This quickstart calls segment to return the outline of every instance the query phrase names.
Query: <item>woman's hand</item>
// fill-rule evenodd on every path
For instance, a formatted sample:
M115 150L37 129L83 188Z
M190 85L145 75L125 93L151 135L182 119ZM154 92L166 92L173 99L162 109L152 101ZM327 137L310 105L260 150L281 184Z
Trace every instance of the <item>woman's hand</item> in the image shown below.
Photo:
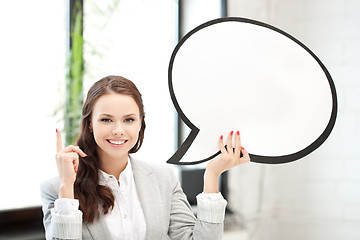
M219 142L219 147L221 151L221 155L211 160L207 165L204 177L204 193L211 193L218 192L218 177L224 172L231 168L240 164L245 163L250 161L250 157L248 153L241 145L240 135L239 131L236 132L235 137L235 146L233 149L233 131L228 134L227 139L227 147L225 148L223 141L223 136L220 137Z
M61 132L57 129L57 148L56 161L59 174L60 181L60 185L59 198L74 198L73 186L76 179L76 174L78 169L79 163L79 156L84 157L88 156L77 146L73 146L71 145L64 148L63 147L61 136Z

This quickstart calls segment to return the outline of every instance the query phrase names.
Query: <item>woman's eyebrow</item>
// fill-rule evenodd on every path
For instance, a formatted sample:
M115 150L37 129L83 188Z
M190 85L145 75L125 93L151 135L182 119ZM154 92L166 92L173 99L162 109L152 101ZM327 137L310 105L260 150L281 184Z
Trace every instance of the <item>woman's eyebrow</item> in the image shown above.
M108 117L114 117L112 115L105 113L103 113L98 116L100 117L105 117L103 116Z
M105 117L103 116L108 117L113 117L113 115L105 113L103 113L98 116L100 117ZM137 116L137 114L133 113L132 113L128 114L127 114L122 117L125 117Z
M137 116L137 114L131 113L130 114L124 115L124 117Z

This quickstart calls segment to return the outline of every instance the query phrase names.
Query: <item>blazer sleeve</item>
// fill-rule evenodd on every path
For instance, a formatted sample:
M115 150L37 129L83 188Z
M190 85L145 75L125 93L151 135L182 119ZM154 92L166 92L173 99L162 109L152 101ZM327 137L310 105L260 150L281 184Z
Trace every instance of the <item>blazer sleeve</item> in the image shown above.
M169 171L173 173L171 177L173 186L170 215L170 223L168 235L171 239L178 240L190 239L197 240L213 240L222 239L223 233L223 221L225 213L225 208L227 204L226 200L222 198L222 201L213 201L209 199L197 196L198 208L197 218L195 217L187 200L187 198L180 186L179 182L173 172L174 171Z
M58 190L59 186L58 179L54 178L41 184L40 189L42 201L43 221L44 226L47 240L54 239L82 239L82 212L79 210L68 212L66 213L57 211L55 207L55 202L58 198Z

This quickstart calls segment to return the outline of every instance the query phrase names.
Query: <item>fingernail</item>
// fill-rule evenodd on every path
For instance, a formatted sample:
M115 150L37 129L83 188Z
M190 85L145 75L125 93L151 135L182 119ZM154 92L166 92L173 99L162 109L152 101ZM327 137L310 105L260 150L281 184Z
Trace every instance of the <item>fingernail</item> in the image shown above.
M223 135L222 136L221 134L220 139L223 140Z
M238 130L236 134L239 135L240 135L240 132Z
M243 146L240 147L242 148L240 149L245 150Z
M58 129L56 127L56 133L58 133Z
M78 168L76 168L75 170L76 174L78 172Z
M233 135L233 131L232 130L230 134Z

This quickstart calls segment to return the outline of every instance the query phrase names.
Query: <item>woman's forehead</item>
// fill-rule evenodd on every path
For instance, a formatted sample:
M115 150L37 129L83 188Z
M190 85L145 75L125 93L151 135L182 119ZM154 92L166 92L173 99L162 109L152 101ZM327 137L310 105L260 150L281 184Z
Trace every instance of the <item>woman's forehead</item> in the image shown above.
M110 93L102 96L96 101L94 106L93 113L97 115L103 114L114 115L112 116L120 115L139 114L139 108L136 102L133 98L133 97L128 95L115 93Z

